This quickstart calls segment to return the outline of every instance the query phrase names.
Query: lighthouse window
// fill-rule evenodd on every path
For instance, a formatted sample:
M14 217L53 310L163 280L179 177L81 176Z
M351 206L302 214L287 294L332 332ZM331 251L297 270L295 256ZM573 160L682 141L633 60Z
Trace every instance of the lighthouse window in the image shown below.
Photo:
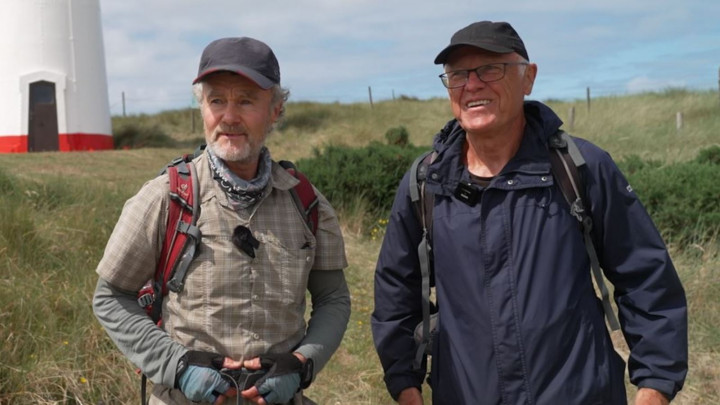
M34 85L30 87L31 91L31 98L33 103L42 104L55 104L55 91L54 84L50 82L44 81L39 81L41 82L34 83Z

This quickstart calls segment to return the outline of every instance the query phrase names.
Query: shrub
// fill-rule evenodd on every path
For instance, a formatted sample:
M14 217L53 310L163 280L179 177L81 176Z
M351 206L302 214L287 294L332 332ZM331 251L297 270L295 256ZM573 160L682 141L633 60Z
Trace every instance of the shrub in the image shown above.
M643 160L635 154L618 163L619 164L666 241L682 248L694 243L705 243L720 235L720 182L715 180L720 177L720 165L699 162L715 162L716 149L712 148L700 153L694 161L668 165L656 160ZM386 218L393 201L399 182L416 157L425 151L426 147L383 145L376 142L362 148L331 146L320 152L316 150L314 158L302 159L297 162L298 168L303 171L336 208L351 208L359 198L368 203L367 222L372 225L379 219Z
M385 137L389 145L393 145L406 146L408 142L409 135L407 130L403 125L398 127L394 127L387 130L385 134Z
M720 231L720 183L716 180L720 175L720 165L701 164L696 162L688 162L641 170L627 177L628 178L651 217L667 241L675 244L682 248L694 243L702 243L710 241L717 237Z
M375 218L385 215L391 207L399 182L414 160L427 147L384 145L376 142L362 148L354 148L339 146L329 146L322 153L316 150L313 158L300 159L297 163L298 168L306 174L313 183L328 199L337 208L349 207L358 197L367 201L371 211L370 215Z
M418 97L401 94L400 96L399 94L398 100L405 101L420 101L420 99Z
M657 168L661 166L663 162L656 160L643 160L637 155L633 154L625 157L622 161L618 162L618 166L625 175L631 175L641 170L648 169Z
M707 148L701 150L695 160L695 162L703 164L709 164L720 165L720 145L714 145Z
M113 128L114 144L116 149L151 147L177 147L176 141L164 132L158 125L146 126L142 126L131 123L125 123Z

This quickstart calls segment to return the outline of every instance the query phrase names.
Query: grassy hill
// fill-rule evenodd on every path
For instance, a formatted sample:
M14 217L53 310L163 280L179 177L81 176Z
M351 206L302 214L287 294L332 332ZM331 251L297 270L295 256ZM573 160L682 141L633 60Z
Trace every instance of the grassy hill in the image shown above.
M93 317L90 302L96 280L95 269L125 200L172 158L190 151L202 138L198 111L182 110L147 116L113 117L115 131L130 126L147 130L166 147L79 153L0 154L0 356L0 404L95 404L138 403L139 379L131 365L119 354ZM590 140L609 151L616 159L631 155L668 162L681 162L694 158L701 149L720 142L720 109L717 93L670 90L666 92L593 99L589 112L584 100L573 102L548 101L566 123L566 130ZM332 145L364 146L373 140L384 142L384 134L390 128L405 126L414 145L430 145L433 136L451 116L447 100L415 100L403 98L374 104L341 104L289 103L285 120L268 142L275 159L295 160L312 155L313 150ZM339 212L346 239L350 266L347 270L353 301L353 315L341 348L307 394L321 404L385 404L391 402L382 382L382 372L372 345L368 319L372 310L372 277L381 234L370 234L361 226L362 212ZM690 314L691 362L687 385L674 403L683 404L720 403L720 260L717 240L672 253L688 294ZM684 128L676 130L676 113L682 112ZM574 125L569 129L569 117L574 107Z

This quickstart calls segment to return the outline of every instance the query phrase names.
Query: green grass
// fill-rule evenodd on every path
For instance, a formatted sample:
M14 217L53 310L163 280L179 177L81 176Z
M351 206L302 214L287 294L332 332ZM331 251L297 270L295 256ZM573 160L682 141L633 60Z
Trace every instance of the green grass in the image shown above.
M49 153L0 155L0 343L0 404L122 404L139 402L139 379L133 368L113 346L93 316L90 303L97 275L94 271L125 200L133 194L171 158L193 150L189 147L178 148L125 150L83 153ZM673 91L662 94L651 94L594 100L588 115L583 102L551 103L562 117L575 104L577 117L572 133L590 139L611 152L617 158L632 154L664 161L684 161L695 157L699 149L719 142L720 112L715 93ZM367 205L361 200L340 212L350 266L346 272L352 296L353 314L342 346L307 394L321 404L386 404L391 402L382 382L382 372L372 344L369 321L373 305L373 271L382 233L381 223L371 235L365 230ZM383 142L386 129L401 126L407 127L412 144L429 145L433 136L450 116L446 100L413 101L377 102L373 108L364 104L289 104L287 111L288 123L269 139L274 158L294 160L311 155L313 149L332 144L362 146L373 140ZM720 258L717 240L672 253L689 298L690 322L690 372L685 386L675 403L682 404L720 403ZM158 126L177 139L194 140L201 135L182 128L189 122L189 110L127 119ZM675 129L675 111L683 109L686 128L678 135ZM174 120L162 115L179 116Z

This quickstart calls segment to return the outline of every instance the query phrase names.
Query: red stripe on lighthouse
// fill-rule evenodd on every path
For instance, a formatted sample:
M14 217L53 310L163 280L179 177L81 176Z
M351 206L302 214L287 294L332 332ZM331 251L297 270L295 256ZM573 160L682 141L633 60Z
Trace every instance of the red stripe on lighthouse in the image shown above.
M99 134L75 133L69 134L59 134L58 142L59 146L59 151L83 151L104 150L113 149L113 138L111 135ZM8 136L0 136L0 153L23 153L28 152L27 135L12 135Z

